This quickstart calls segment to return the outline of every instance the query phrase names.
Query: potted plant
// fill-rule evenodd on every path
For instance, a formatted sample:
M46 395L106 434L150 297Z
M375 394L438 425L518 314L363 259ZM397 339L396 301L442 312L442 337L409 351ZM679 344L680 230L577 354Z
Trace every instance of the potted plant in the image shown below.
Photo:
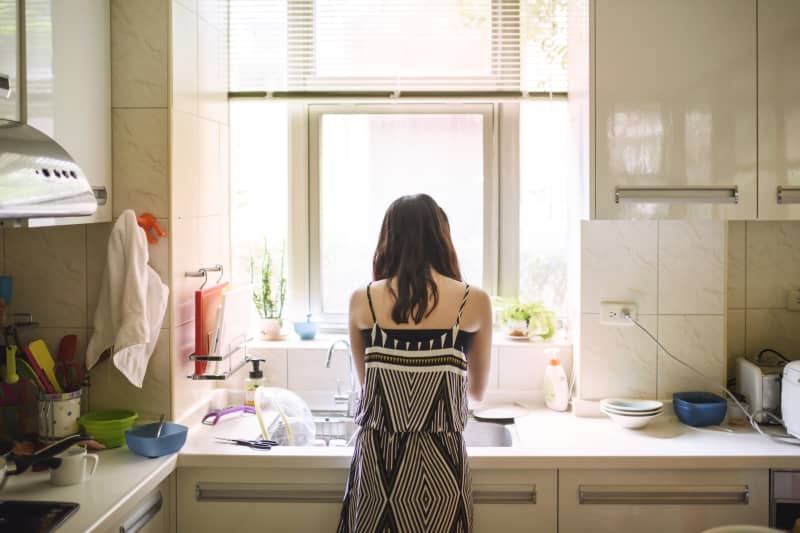
M501 322L506 327L508 335L514 337L526 337L530 339L540 338L546 341L552 338L555 332L555 322L553 312L545 307L541 302L524 303L514 299L505 302L501 316Z
M260 330L264 340L279 340L281 336L282 320L286 296L285 259L285 246L281 249L280 262L277 274L275 270L276 266L272 255L265 242L262 256L258 265L254 258L250 257L250 269L253 301L260 317Z

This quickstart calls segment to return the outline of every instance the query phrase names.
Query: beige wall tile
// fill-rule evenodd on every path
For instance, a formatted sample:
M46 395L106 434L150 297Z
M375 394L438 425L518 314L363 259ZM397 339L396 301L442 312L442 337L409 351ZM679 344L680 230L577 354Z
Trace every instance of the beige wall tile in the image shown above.
M288 364L287 381L289 389L294 390L336 391L337 387L337 380L339 380L341 392L345 393L349 387L347 352L341 349L337 349L333 356L330 369L325 367L327 350L319 349L309 349L305 350L293 350L288 357Z
M48 327L71 328L87 328L87 284L86 229L84 225L28 229L9 229L5 231L5 273L14 277L13 312L32 312L34 320Z
M727 305L728 309L741 309L745 307L746 245L746 222L740 221L732 221L728 223L728 266L727 270L728 280L728 296Z
M228 20L228 0L197 0L198 6L198 11L200 18L211 24L218 29L227 30Z
M551 347L547 345L531 343L523 346L511 347L503 346L496 348L498 352L498 388L510 390L543 390L545 371L552 354L548 351ZM558 347L556 351L568 376L570 375L572 368L572 355L571 350L565 347Z
M104 274L107 263L107 255L108 241L112 226L111 222L102 224L91 224L86 226L87 268L87 326L93 327L98 297Z
M192 353L194 348L194 322L192 321L173 329L171 365L172 371L172 396L173 418L178 419L188 413L214 389L214 381L197 381L186 378L194 372L194 362L187 357Z
M776 350L791 359L800 359L800 313L778 309L747 309L746 314L746 355L754 356L763 349L770 348Z
M725 316L698 316L659 316L658 340L674 355L699 371L717 385L716 387L670 358L663 350L659 350L658 365L658 398L671 399L673 392L703 390L717 392L719 385L723 385L725 372Z
M157 222L161 228L167 235L160 238L155 244L149 243L149 264L159 275L164 283L170 285L169 264L169 244L171 236L169 219L158 218Z
M112 107L157 107L166 108L168 104L168 14L169 6L167 0L111 0L111 19Z
M687 221L659 221L659 314L724 314L726 288L725 271L725 262L727 258L725 251L725 223L716 221L703 222Z
M118 217L124 209L132 209L138 213L149 212L159 218L167 218L169 214L168 141L168 111L164 109L115 109L112 114L113 126L113 162L114 216Z
M490 368L488 380L488 390L497 390L499 387L499 355L497 347L492 348L490 355Z
M175 218L171 226L172 252L172 281L171 285L172 309L172 325L177 326L194 319L194 291L200 288L203 279L186 277L184 272L193 272L202 267L209 266L202 263L200 244L204 239L199 238L198 222L196 218Z
M195 123L199 129L198 134L199 144L196 149L194 156L200 158L199 174L196 176L192 185L196 190L196 201L194 213L198 216L220 215L228 212L228 194L229 184L227 168L223 173L220 148L221 144L220 126L215 122L204 119L198 119ZM187 184L181 183L181 190Z
M727 315L727 379L736 375L736 358L747 356L746 347L746 336L745 338L746 324L745 319L746 311L741 309L728 310Z
M198 0L175 0L176 3L184 7L193 13L196 13L198 8Z
M224 124L228 124L228 61L227 30L201 18L199 22L198 43L198 103L200 116Z
M202 129L200 125L201 120L193 115L174 110L171 115L172 120L171 188L172 217L184 218L198 216L198 201L201 191L200 184L204 183L202 164L204 157L202 153Z
M179 1L175 0L172 5L172 109L196 114L198 110L198 42L197 38L198 22L196 14Z
M267 382L268 386L286 388L288 376L288 358L286 349L271 349L256 348L248 350L254 358L263 359L265 360L261 367L264 371L264 376ZM243 390L244 386L244 380L247 379L252 365L248 364L237 372L233 377L225 381L224 386L226 388L236 390Z
M600 301L629 301L637 304L639 314L655 314L657 310L658 275L657 222L631 221L583 221L581 227L581 279L582 313L600 313Z
M637 328L608 326L600 324L599 315L585 315L582 316L579 388L579 398L587 400L596 400L612 397L641 398L654 398L657 392L657 373L656 369L657 345ZM639 322L653 333L657 334L657 318L652 316L640 316Z
M156 421L162 413L170 417L170 384L171 380L170 367L170 331L162 328L153 354L150 358L142 389L135 387L120 373L110 359L97 364L91 372L90 410L103 409L124 408L138 411L141 422Z
M795 289L800 288L800 222L747 222L747 308L758 308L785 309L786 291L791 288Z

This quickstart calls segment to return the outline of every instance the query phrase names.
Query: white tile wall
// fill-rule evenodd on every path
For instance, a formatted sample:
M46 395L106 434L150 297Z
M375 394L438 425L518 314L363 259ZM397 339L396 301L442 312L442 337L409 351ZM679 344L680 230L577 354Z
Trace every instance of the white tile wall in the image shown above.
M292 390L311 390L318 391L323 390L336 391L338 379L341 392L345 392L349 389L348 355L345 350L337 349L333 355L330 369L325 366L327 350L313 349L299 349L288 352L287 379L288 388Z
M747 277L746 284L747 298L746 307L750 309L784 309L786 290L790 288L800 288L800 222L749 222L746 229L747 241L746 261L747 267Z
M198 27L196 14L179 1L175 0L172 4L172 105L174 110L196 114L198 109Z
M554 349L561 361L565 371L569 377L572 370L572 357L571 346L556 346L534 343L530 343L522 346L502 346L493 350L493 362L497 367L497 388L503 390L526 391L542 391L545 370L551 356L547 350Z
M733 221L728 223L728 298L727 303L728 309L742 309L746 307L745 302L746 258L746 223L742 221Z
M711 383L698 376L669 357L663 350L659 350L658 363L658 398L670 399L674 392L693 390L707 390L718 393L718 385L723 383L725 375L725 317L721 315L706 316L693 315L689 316L660 316L658 320L658 340L674 355L701 372Z
M791 359L800 359L800 312L794 312L781 309L746 309L746 352L748 356L754 356L761 350L765 348L771 348Z

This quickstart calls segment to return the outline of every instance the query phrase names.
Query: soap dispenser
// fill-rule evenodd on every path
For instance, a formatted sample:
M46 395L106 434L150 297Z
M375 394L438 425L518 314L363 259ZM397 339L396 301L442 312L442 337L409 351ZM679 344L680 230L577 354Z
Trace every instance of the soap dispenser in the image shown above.
M255 406L255 392L258 387L266 385L266 381L264 378L263 371L260 367L260 363L264 363L263 359L254 358L249 360L252 366L248 378L244 381L245 401L245 405L253 407Z

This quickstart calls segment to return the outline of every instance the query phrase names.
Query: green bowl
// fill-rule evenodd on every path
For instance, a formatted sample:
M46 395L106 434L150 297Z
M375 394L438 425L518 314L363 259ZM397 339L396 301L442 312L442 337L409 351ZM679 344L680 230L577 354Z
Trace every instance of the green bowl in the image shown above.
M89 412L79 418L78 422L85 432L93 436L95 440L108 448L114 448L122 446L125 442L125 432L132 427L138 416L136 412L129 410L103 410Z

